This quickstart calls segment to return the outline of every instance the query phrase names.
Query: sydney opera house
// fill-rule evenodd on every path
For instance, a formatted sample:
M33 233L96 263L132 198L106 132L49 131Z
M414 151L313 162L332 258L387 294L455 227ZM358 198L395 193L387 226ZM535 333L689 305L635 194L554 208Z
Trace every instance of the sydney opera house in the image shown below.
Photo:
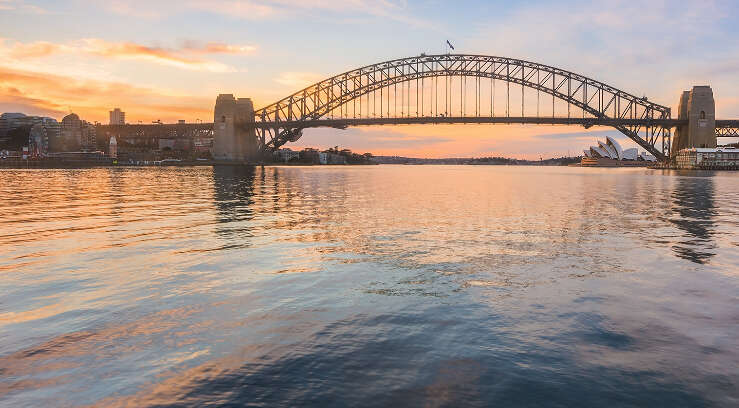
M638 149L634 148L623 149L616 139L607 135L605 142L597 141L597 145L583 151L584 155L581 162L582 166L643 166L656 161L655 157L645 152L639 154Z

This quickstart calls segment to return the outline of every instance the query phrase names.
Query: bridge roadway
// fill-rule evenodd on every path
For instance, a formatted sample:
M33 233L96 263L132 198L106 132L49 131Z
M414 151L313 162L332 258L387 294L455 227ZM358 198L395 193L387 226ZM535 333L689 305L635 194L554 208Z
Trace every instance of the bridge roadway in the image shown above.
M436 117L428 116L421 117L359 118L321 119L306 121L255 122L255 129L268 129L276 127L291 127L303 129L308 128L328 127L341 129L358 126L397 125L428 124L511 124L562 125L576 125L588 128L595 126L633 126L673 128L689 123L687 120L669 119L631 119L597 118L538 117L502 117L440 116ZM739 120L716 120L717 137L739 137Z
M327 127L342 128L357 126L428 124L535 124L540 125L544 124L557 125L579 125L588 128L594 126L614 126L618 125L631 126L657 126L670 128L687 123L687 120L661 119L629 119L595 118L540 117L485 117L463 116L423 116L419 117L361 118L346 118L334 119L328 118L306 121L299 121L259 122L255 123L255 128L272 128L276 126L284 127L305 128Z
M423 117L377 118L364 118L320 119L308 121L280 121L278 125L282 127L309 128L326 127L343 129L352 126L401 125L426 124L527 124L576 125L588 128L594 126L613 126L619 124L641 126L658 126L672 128L687 123L686 120L669 119L665 120L594 118L542 117L463 117L455 116L435 117L425 116ZM171 137L185 137L186 134L194 132L213 132L213 123L203 123L102 125L98 127L105 133L109 133L128 138ZM739 137L739 120L716 120L716 129L717 137ZM275 122L255 122L255 128L271 128L275 126Z

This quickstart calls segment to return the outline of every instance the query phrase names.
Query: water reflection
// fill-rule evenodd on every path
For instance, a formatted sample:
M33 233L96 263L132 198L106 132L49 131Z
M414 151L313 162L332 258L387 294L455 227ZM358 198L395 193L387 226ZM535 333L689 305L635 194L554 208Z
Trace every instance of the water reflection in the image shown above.
M715 243L713 239L715 227L713 219L717 216L714 201L714 186L713 173L706 173L699 177L677 176L676 185L672 193L672 201L678 216L670 218L671 222L679 229L685 233L684 239L672 245L674 251L680 257L701 264L708 262L715 254Z
M739 178L686 177L637 169L596 169L478 166L320 166L118 169L0 172L0 235L0 314L0 406L312 405L317 406L536 406L545 403L561 406L729 405L736 400L737 333L735 305L738 275L719 271L735 265L739 230L729 223L739 212Z
M257 172L255 166L214 166L213 175L214 201L218 209L219 215L219 222L227 223L253 218L253 212L250 207L254 200L254 184Z

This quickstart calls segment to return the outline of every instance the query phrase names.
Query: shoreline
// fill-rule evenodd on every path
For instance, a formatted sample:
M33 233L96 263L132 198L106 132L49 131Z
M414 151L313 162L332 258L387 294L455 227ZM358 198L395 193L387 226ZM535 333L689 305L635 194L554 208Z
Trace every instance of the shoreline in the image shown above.
M562 164L494 164L472 163L461 164L455 163L369 163L349 164L326 164L304 163L252 163L225 161L171 161L155 164L151 163L143 164L120 163L116 164L106 161L92 162L88 161L28 160L6 160L0 160L0 169L77 169L100 168L141 168L164 167L284 167L353 166L399 165L408 166L512 166L535 167L566 167L589 168L642 168L654 170L670 170L717 171L721 170L728 171L739 171L739 165L726 167L710 166L704 166L692 168L681 168L673 165L657 163L634 165L600 165Z

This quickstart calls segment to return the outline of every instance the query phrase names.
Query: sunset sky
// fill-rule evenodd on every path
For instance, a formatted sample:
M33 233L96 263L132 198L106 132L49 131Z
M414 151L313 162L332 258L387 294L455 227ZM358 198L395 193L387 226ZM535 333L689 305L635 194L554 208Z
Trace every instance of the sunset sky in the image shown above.
M214 100L220 92L251 98L259 108L320 79L367 64L425 53L443 53L448 38L459 52L515 57L565 68L676 109L681 90L706 83L713 87L719 118L739 118L739 29L735 23L739 5L736 1L568 1L475 1L311 0L240 1L232 0L156 0L74 1L0 0L0 112L21 112L61 118L71 110L89 121L108 122L108 111L117 106L126 112L128 122L175 121L179 119L212 121ZM309 130L296 146L338 146L381 154L395 154L429 157L500 155L531 158L578 152L608 134L620 137L626 146L633 146L613 130L549 126L467 126L362 127L345 131L325 129Z

